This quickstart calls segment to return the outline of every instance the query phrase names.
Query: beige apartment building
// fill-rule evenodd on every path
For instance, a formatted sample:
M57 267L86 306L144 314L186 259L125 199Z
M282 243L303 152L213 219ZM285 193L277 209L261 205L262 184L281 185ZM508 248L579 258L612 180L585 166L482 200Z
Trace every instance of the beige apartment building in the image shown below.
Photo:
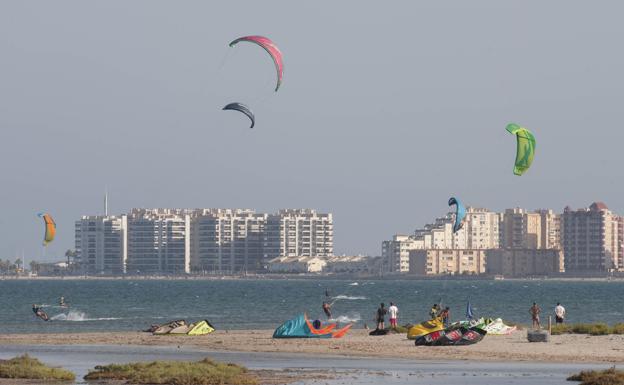
M382 242L382 259L384 262L384 271L393 272L406 273L410 271L410 250L422 249L425 247L423 239L415 239L407 235L394 235L392 240Z
M551 210L536 210L534 213L520 208L506 209L502 216L501 235L501 248L508 249L561 249L560 234L560 216L556 214Z
M564 271L564 259L563 252L558 249L496 249L492 250L486 250L487 270L487 274L502 275L510 277L522 277L538 275L547 275L555 273L560 273Z
M603 202L595 202L588 208L574 210L569 207L565 208L562 217L562 230L563 248L565 256L565 272L588 272L617 270L624 267L623 255L624 251L622 246L623 238L623 222L622 218L611 212Z
M486 250L447 249L430 249L428 250L410 250L409 255L410 262L409 269L409 273L418 275L479 274L485 273L486 269Z

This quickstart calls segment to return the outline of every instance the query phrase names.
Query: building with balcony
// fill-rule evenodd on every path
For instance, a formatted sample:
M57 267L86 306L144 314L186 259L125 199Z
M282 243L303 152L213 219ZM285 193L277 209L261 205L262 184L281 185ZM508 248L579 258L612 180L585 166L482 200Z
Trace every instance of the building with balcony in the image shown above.
M603 202L596 202L591 204L589 208L574 210L569 207L565 207L561 220L563 249L565 257L565 273L595 272L600 271L610 271L623 268L622 227L622 218L611 212Z
M267 220L265 249L264 253L267 259L282 256L290 256L294 257L307 256L318 256L323 257L333 255L333 217L331 213L319 213L311 209L284 209L275 214L269 214Z
M131 274L179 274L190 273L190 228L191 224L189 211L181 209L134 209L128 214L127 223L128 234L127 259L127 272Z
M472 275L485 273L486 269L486 263L485 250L455 249L429 249L427 250L411 250L409 253L409 273L417 275L456 275L465 274Z
M267 214L257 213L248 209L202 209L194 211L191 223L192 230L191 235L191 262L193 270L212 273L236 273L261 270L266 258L265 253Z
M114 216L102 215L104 216L84 216L79 220L75 222L75 249L77 253L76 260L79 264L81 270L87 274L104 275L114 275L126 273L127 251L127 219L126 215Z

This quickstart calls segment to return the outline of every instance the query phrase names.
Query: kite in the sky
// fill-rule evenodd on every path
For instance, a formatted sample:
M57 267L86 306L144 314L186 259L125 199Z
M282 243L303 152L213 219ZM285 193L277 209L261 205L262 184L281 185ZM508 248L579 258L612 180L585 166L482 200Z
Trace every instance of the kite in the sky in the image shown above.
M451 197L448 202L449 206L455 205L455 219L453 227L453 231L454 233L460 230L463 224L463 220L466 216L466 212L465 208L460 201L460 200L454 197Z
M241 41L253 43L258 45L267 51L273 60L276 68L277 74L277 84L275 90L276 92L278 90L282 82L283 72L283 62L282 55L279 49L272 40L266 37L260 36L245 36L234 40L228 45L232 47Z
M56 231L56 225L54 221L50 215L45 213L38 214L44 221L45 229L44 236L43 245L46 246L54 240Z
M517 151L514 168L514 174L519 176L524 174L529 168L533 162L536 143L535 138L531 132L525 128L513 123L507 125L506 130L510 133L516 135L517 141Z
M221 109L224 110L235 110L240 112L246 115L251 120L251 124L250 128L253 128L255 124L255 117L252 111L245 105L241 103L235 102L234 103L230 103Z

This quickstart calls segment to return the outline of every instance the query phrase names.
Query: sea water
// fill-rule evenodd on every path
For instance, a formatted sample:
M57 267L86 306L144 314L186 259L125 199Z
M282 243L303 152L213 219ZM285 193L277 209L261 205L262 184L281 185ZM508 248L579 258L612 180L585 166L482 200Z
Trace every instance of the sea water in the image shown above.
M478 316L498 317L515 322L530 324L529 308L534 300L542 307L542 320L553 314L556 302L560 302L567 308L567 322L624 322L624 282L619 281L487 280L318 280L311 279L252 280L97 280L0 280L0 333L118 331L132 331L145 329L151 325L177 319L192 321L207 319L218 329L273 329L284 321L305 311L311 319L326 319L321 307L327 289L332 301L332 319L341 322L355 322L357 327L372 326L375 311L381 302L395 302L399 308L399 324L419 322L428 318L427 313L433 304L439 302L450 307L452 320L464 318L467 300L471 302L473 313ZM34 303L43 305L51 320L46 323L33 315L31 308ZM59 296L64 296L69 308L58 307Z

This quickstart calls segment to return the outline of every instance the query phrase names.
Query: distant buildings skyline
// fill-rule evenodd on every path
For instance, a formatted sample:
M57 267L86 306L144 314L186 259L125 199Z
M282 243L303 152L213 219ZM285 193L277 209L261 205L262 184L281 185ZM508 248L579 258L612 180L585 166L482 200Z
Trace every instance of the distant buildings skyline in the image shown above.
M416 230L412 235L395 234L391 240L382 242L381 252L386 272L428 275L445 274L480 274L484 273L519 276L536 275L565 272L579 274L606 271L624 271L624 218L611 212L603 202L595 202L588 207L574 210L567 206L561 215L550 209L539 209L531 212L521 208L507 209L500 214L481 208L468 207L462 230L452 233L452 213Z
M333 256L333 217L331 213L319 213L311 209L284 209L274 213L258 213L249 209L132 209L129 213L115 216L84 216L75 223L75 243L77 259L86 273L107 275L122 274L187 274L193 272L226 273L256 272L262 270L269 260L276 257L301 256Z
M83 270L89 274L156 274L213 273L230 274L284 270L283 264L303 257L327 259L334 256L333 217L332 213L319 213L311 209L283 209L273 213L259 213L249 209L156 209L133 209L122 215L84 216L76 222L75 247ZM453 213L440 217L407 235L395 234L391 240L382 241L381 256L378 262L380 272L430 275L443 274L500 274L525 275L567 272L580 273L624 270L624 218L611 212L603 202L596 202L588 207L574 210L567 206L560 215L551 209L527 210L515 207L498 212L476 207L467 207L463 228L453 233ZM267 269L273 259L273 269Z

